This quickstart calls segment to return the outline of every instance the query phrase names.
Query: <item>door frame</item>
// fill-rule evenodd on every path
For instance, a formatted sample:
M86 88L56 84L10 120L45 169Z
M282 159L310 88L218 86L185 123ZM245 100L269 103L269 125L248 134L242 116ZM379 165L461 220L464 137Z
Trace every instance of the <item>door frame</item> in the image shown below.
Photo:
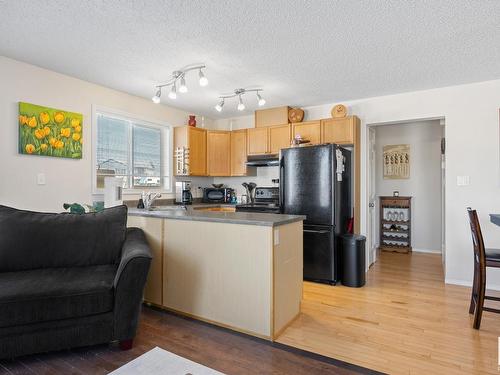
M372 224L370 221L369 207L370 197L370 190L369 188L371 167L370 160L370 143L369 132L377 126L388 125L401 125L409 123L438 120L443 128L443 138L446 134L446 121L445 116L439 116L437 117L432 117L391 121L374 123L369 123L361 124L361 184L360 202L361 210L360 214L361 218L360 223L361 225L360 232L367 237L367 244L371 244L369 236L369 229ZM442 249L441 258L442 256L443 269L445 273L443 283L446 278L446 244L444 232L442 234ZM441 210L442 224L444 227L446 214L445 197L442 195L442 206ZM445 152L442 162L442 191L444 191L443 181L446 181L446 171L445 166L446 154ZM366 251L366 272L370 265L370 251ZM377 173L377 168L375 167L375 173ZM373 220L378 220L376 216Z

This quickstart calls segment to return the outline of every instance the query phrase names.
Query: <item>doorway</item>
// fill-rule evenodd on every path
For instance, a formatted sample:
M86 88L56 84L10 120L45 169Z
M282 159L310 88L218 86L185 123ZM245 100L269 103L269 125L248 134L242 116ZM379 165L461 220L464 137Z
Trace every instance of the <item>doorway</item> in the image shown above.
M445 178L445 156L444 149L445 123L444 119L423 119L400 122L373 124L367 125L367 200L368 204L366 217L367 251L367 265L371 266L378 260L381 235L380 197L391 197L395 195L411 197L412 210L410 229L411 246L412 252L420 252L440 254L444 264L445 238L444 234L445 216L444 184ZM408 150L408 162L409 174L399 176L387 176L387 164L384 173L384 163L387 163L387 151L396 146L400 146Z

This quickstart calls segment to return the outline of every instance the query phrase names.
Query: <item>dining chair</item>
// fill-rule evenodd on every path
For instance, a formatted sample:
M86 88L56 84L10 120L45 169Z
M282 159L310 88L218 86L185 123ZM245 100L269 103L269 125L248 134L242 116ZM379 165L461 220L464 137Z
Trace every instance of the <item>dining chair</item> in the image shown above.
M468 213L472 236L474 256L474 274L469 313L474 315L473 329L479 329L481 324L482 312L485 311L496 313L500 313L500 310L488 307L484 307L484 300L500 301L500 297L490 296L485 294L486 290L486 267L500 268L500 249L485 248L482 234L476 210L472 210L469 206L467 209Z

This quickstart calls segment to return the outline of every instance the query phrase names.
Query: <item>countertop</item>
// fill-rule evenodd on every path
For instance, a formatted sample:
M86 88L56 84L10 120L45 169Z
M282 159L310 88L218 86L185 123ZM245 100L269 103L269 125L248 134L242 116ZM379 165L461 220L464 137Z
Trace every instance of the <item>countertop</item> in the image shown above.
M197 205L187 206L187 210L181 209L173 210L149 210L133 208L128 208L128 215L133 216L143 216L169 219L193 221L219 222L224 223L241 224L263 226L278 226L305 220L307 216L299 215L290 215L263 213L241 212L222 212L206 211L200 210L200 208L217 207L234 207L234 205L224 204L195 204Z

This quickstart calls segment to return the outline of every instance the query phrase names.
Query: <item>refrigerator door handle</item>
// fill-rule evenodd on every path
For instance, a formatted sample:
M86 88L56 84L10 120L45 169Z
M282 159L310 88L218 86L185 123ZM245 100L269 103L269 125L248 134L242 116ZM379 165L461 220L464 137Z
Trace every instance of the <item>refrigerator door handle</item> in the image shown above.
M284 159L282 156L280 159L279 166L280 170L279 171L280 186L279 191L279 204L280 212L283 213L284 209L284 189L285 185L284 172Z
M330 231L324 230L317 230L303 229L303 232L311 233L315 233L322 234L330 233Z

